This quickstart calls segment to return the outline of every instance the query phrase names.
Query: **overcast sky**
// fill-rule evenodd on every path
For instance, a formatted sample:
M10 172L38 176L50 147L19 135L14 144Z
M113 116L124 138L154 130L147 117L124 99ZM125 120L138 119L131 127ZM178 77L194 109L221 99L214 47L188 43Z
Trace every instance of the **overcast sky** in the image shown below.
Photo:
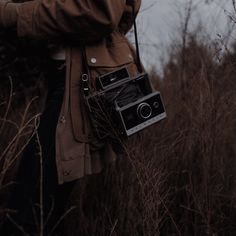
M186 7L189 1L190 0L142 0L142 7L138 17L139 40L141 47L141 56L146 66L151 65L156 65L159 69L161 66L162 57L166 55L166 50L169 44L178 38L178 33L186 13ZM209 4L205 4L206 0L193 0L193 10L191 23L189 28L189 32L195 29L200 22L204 31L211 35L211 38L216 39L221 35L223 36L228 31L229 21L229 16L233 11L232 0L213 0L213 2ZM234 32L231 37L236 39Z

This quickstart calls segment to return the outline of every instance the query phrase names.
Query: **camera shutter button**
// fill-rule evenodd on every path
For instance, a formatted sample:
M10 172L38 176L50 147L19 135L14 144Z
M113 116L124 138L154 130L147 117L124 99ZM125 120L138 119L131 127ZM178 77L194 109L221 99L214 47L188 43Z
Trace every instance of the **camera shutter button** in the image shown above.
M153 104L153 107L157 109L159 106L159 104L156 100Z

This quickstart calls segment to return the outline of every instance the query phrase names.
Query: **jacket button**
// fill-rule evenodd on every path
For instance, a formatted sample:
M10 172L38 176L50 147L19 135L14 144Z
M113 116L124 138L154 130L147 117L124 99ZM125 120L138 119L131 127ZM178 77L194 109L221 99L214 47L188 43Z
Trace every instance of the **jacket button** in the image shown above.
M60 117L60 122L64 124L66 121L65 117L63 116Z
M97 62L96 58L91 58L91 63L95 64Z
M63 171L63 175L66 176L70 175L71 171Z

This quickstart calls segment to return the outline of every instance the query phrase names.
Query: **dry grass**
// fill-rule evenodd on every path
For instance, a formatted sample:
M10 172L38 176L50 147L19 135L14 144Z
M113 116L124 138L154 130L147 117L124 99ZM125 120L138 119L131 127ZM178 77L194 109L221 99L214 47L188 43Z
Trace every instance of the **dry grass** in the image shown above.
M182 62L182 48L177 46L172 50L173 54L170 61L165 66L163 79L156 81L157 88L161 90L166 106L168 118L160 123L131 138L126 146L127 156L122 157L101 175L91 177L84 181L85 189L80 193L80 185L73 195L80 196L80 210L72 216L73 221L77 222L73 235L197 235L236 235L235 221L236 209L235 171L236 167L235 150L236 84L234 78L235 72L235 53L226 52L221 61L215 60L217 52L205 43L196 41L194 37L189 37L185 50L186 61L184 68ZM152 80L160 77L152 72Z
M151 77L162 94L165 102L168 118L130 139L125 147L127 155L121 157L101 174L88 177L78 181L70 201L78 208L66 217L68 235L102 235L156 236L160 235L207 236L230 236L236 235L236 190L235 185L236 171L236 147L235 143L236 119L236 84L235 80L236 64L236 51L232 52L226 51L221 60L217 60L218 51L204 42L198 42L194 36L185 38L185 47L177 46L173 47L169 62L165 65L163 78L152 72ZM15 163L22 149L22 144L34 125L31 121L36 120L35 109L30 109L28 101L25 106L11 105L14 92L10 89L10 95L5 97L5 103L1 107L1 121L0 128L1 142L0 146L1 154L0 187L10 182L5 178L10 166Z

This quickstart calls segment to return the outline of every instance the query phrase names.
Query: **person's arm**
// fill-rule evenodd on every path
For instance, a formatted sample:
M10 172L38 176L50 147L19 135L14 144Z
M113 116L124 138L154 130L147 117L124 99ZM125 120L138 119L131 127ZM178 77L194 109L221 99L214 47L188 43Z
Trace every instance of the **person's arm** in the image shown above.
M16 27L17 17L17 12L19 4L13 3L11 1L7 0L0 0L0 28L9 28Z
M141 0L135 0L129 1L131 0L126 0L126 4L125 9L120 22L119 25L120 32L123 32L121 33L126 34L131 28L134 22L133 21L133 5L134 7L134 11L135 17L136 17L140 8L141 4Z
M80 41L87 43L95 41L109 34L117 28L125 8L126 4L126 0L36 0L27 2L19 4L9 3L7 4L0 2L0 26L5 26L12 25L15 16L17 31L19 37L26 37L40 39L45 39L63 37L77 39ZM9 22L8 16L9 12L12 17Z

